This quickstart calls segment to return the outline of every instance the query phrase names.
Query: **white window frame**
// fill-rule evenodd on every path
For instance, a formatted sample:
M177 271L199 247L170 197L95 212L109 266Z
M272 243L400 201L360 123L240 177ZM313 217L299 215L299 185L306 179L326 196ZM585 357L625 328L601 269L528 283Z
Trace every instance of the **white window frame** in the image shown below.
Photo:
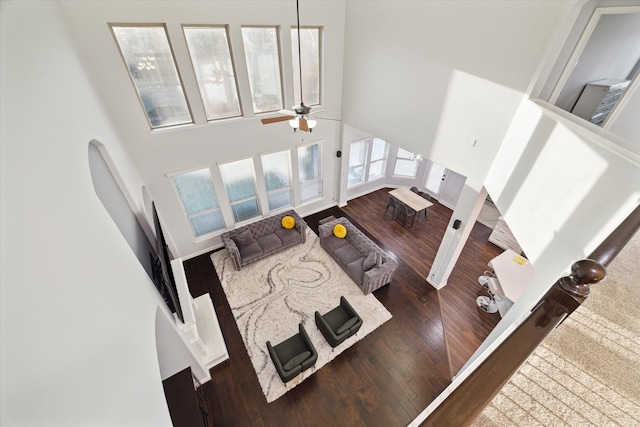
M266 201L270 213L275 212L293 207L295 202L294 198L293 185L292 160L291 149L286 149L284 150L279 150L260 154L260 160L262 169L262 173L265 186ZM264 163L264 157L267 156L282 153L287 153L288 161L287 167L289 178L289 185L278 189L269 191L266 185L267 181ZM269 205L269 196L272 194L284 191L285 189L288 190L290 203L289 205L280 207L272 210Z
M318 96L317 102L313 102L305 98L304 97L305 104L310 106L321 105L323 97L322 95L323 85L322 67L323 57L323 27L319 26L300 26L300 30L317 30L318 38L318 71L317 69L318 77L317 86ZM298 66L297 58L298 50L298 45L294 41L294 33L297 38L297 27L291 27L291 33L292 63L294 104L298 104L301 98L299 91L295 89L299 87L300 74L297 70ZM307 86L303 81L303 87ZM303 74L304 72L304 61L303 63Z
M169 35L166 24L160 23L108 23L119 53L132 83L139 101L151 130L165 129L175 127L187 125L194 123L193 114L191 110L191 106L187 95ZM162 28L167 42L172 63L174 67L180 87L188 115L189 119L185 121L181 121L168 124L154 125L145 105L142 98L141 89L138 85L129 67L128 62L116 33L116 28L156 28Z
M367 166L367 182L369 182L380 179L384 178L386 175L386 168L389 152L389 148L390 144L386 141L381 138L373 137L370 142L370 150L368 158L369 162ZM372 160L373 152L373 145L377 140L381 141L385 144L384 153L381 159ZM381 175L372 178L370 175L371 167L374 163L381 163L382 163L381 171L382 171Z
M227 228L223 213L220 204L220 200L214 186L210 169L207 165L202 167L199 167L166 174L165 176L170 179L172 186L185 216L192 230L194 237L198 240L206 238L217 233L219 233ZM200 171L204 171L208 177L210 186L217 203L217 207L189 214L186 208L182 197L174 180L174 177ZM207 213L215 212L218 211L222 220L222 227L203 234L197 234L192 222L192 218Z
M363 184L367 182L368 167L368 163L370 152L370 144L371 138L359 139L361 140L352 141L349 146L349 160L347 182L347 188L352 188ZM355 144L362 144L364 147L364 154L362 163L351 165L351 148ZM361 180L358 182L353 184L349 184L349 179L348 177L351 171L362 166L362 171Z
M386 175L386 171L385 171L389 153L389 148L390 144L386 141L375 137L367 137L367 138L354 141L351 142L349 148L351 148L351 145L357 143L365 143L365 150L364 163L352 166L350 164L348 168L349 173L353 169L357 167L363 166L362 181L350 185L347 177L347 188L351 189L363 184L384 178ZM373 145L376 140L382 141L385 145L383 157L374 160L372 159L373 153ZM382 162L382 174L371 178L371 165L375 163L379 163ZM349 149L349 156L351 152ZM351 160L349 157L349 163Z
M228 161L218 163L218 168L220 172L223 184L233 219L235 224L241 224L252 220L262 215L262 209L261 200L258 188L255 160L253 156L249 156ZM251 160L250 166L252 182L254 191L254 196L241 199L232 202L230 199L222 167L224 165L246 160ZM257 211L257 215L250 218L239 220L236 218L233 210L234 206L254 199L256 200Z
M246 65L248 82L249 82L251 100L252 104L252 110L253 114L260 114L273 112L284 108L285 97L284 93L282 57L281 40L280 27L272 25L241 25L242 44L245 54L244 60ZM255 29L258 28L274 29L276 33L277 55L277 62L279 75L277 80L279 87L280 105L271 110L256 110L257 106L256 106L254 89L251 78L251 70L246 51L244 34L242 34L242 30L247 29Z
M401 148L398 149L395 160L393 175L394 177L411 178L416 178L417 174L418 164L417 166L418 160L417 155L406 150ZM416 163L413 175L401 175L396 172L398 163L398 160L408 161L412 161ZM400 156L400 151L404 151L408 153L407 157Z
M189 57L199 91L200 96L206 118L208 122L213 122L243 116L243 109L240 96L235 61L233 54L229 33L228 25L182 25L182 28ZM226 44L228 49L229 59L231 63L231 72L233 73L232 80L233 78L238 114L232 114L220 115L217 117L209 117L207 109L207 103L205 99L206 88L201 86L200 73L197 69L197 65L194 61L193 54L189 45L187 36L187 32L194 29L211 29L224 30L227 43Z
M324 196L324 188L323 177L324 173L323 168L323 144L320 140L296 146L296 166L298 169L297 183L298 181L298 200L302 203L308 203L320 199ZM313 145L318 145L318 163L319 161L318 170L318 177L302 181L301 176L299 150L306 147L312 146ZM306 200L302 200L302 187L313 182L318 182L320 189L319 193L316 197Z

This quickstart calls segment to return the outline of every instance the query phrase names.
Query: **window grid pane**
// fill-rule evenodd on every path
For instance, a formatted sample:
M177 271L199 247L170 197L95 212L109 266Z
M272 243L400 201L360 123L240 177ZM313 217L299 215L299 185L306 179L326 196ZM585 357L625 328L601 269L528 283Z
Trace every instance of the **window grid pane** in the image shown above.
M398 176L411 177L415 177L417 169L417 162L413 160L410 160L398 158L396 161L394 172L394 175Z
M368 175L369 180L380 177L384 174L384 164L385 164L384 160L377 160L379 161L372 162L370 163L369 172L369 177Z
M303 99L306 105L320 105L320 28L300 28L300 39L301 61L302 65ZM300 95L300 73L298 49L298 32L296 27L291 30L294 92L294 99L297 104L301 98Z
M224 228L225 226L219 207L216 195L212 185L211 177L207 169L171 176L174 187L191 225L195 236L201 236Z
M211 185L210 177L206 169L174 176L173 179L177 190L181 198L186 212L190 215L206 210L218 207L218 202L214 191Z
M165 27L161 25L151 26L111 26L112 30L138 94L152 128L158 128L189 123L193 122L169 42Z
M235 220L237 222L243 221L259 215L260 213L258 205L253 164L253 159L249 158L219 165L222 177L232 209Z
M291 173L290 150L267 154L261 156L261 157L270 212L284 207L291 206Z
M305 202L322 196L321 157L320 143L306 146L298 147L299 180L300 184L300 192L301 202Z
M280 59L278 45L278 35L276 27L242 27L242 34L245 53L253 102L253 109L255 113L274 111L283 109L280 66Z
M240 116L241 112L233 65L228 43L227 31L225 27L184 27L184 32L207 118L209 120Z
M347 187L351 187L365 181L365 169L368 140L354 141L350 145L348 179Z
M256 198L238 203L232 205L232 209L235 220L239 222L258 216L259 212Z
M386 156L386 141L382 140L378 138L374 138L372 146L371 159L372 162L378 160L384 159Z
M224 228L224 222L220 210L215 210L195 215L190 218L196 236L200 236Z
M268 196L268 202L270 211L272 211L286 207L291 206L291 191L288 187L287 189L275 191L275 192L268 193L267 198Z

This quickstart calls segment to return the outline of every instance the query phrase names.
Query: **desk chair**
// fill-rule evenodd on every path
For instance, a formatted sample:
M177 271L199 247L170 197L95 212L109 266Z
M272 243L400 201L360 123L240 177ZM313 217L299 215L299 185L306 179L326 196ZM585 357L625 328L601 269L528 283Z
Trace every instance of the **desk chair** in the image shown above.
M398 207L398 203L399 203L393 196L389 195L388 196L388 200L387 207L386 207L384 215L386 215L388 209L391 207L393 208L392 217L393 218L395 218L396 211Z
M404 226L408 217L412 217L412 221L411 223L412 227L415 221L415 217L416 211L402 203L403 202L398 202L398 211L399 209L398 217L398 219L401 214L404 216L403 225Z
M430 195L426 193L422 192L417 193L423 198L428 201L432 201L432 199ZM428 219L427 212L428 214L428 208L426 208L425 210L424 208L425 220L426 222ZM419 216L419 213L418 214Z

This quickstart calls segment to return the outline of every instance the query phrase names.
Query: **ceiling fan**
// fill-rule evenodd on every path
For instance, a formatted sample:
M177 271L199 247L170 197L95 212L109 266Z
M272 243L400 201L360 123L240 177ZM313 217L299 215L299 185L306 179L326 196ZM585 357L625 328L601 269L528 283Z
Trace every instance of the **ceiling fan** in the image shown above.
M301 50L300 43L300 30L299 7L299 0L296 0L297 26L298 40L298 52L300 91L300 104L291 110L282 109L282 110L277 111L285 116L261 119L263 124L267 124L285 121L288 121L295 133L298 130L311 132L317 123L317 121L309 118L309 115L322 111L322 110L311 111L312 107L306 106L303 101L302 78Z

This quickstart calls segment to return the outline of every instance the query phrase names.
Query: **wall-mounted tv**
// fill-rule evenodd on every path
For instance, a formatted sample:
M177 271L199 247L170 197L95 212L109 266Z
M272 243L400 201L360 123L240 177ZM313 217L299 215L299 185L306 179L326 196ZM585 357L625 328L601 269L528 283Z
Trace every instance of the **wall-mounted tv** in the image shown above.
M171 265L172 256L167 245L154 202L152 205L153 217L156 235L156 251L159 259L154 262L154 281L158 289L171 311L176 314L180 321L184 323L184 319L179 299L175 281Z

